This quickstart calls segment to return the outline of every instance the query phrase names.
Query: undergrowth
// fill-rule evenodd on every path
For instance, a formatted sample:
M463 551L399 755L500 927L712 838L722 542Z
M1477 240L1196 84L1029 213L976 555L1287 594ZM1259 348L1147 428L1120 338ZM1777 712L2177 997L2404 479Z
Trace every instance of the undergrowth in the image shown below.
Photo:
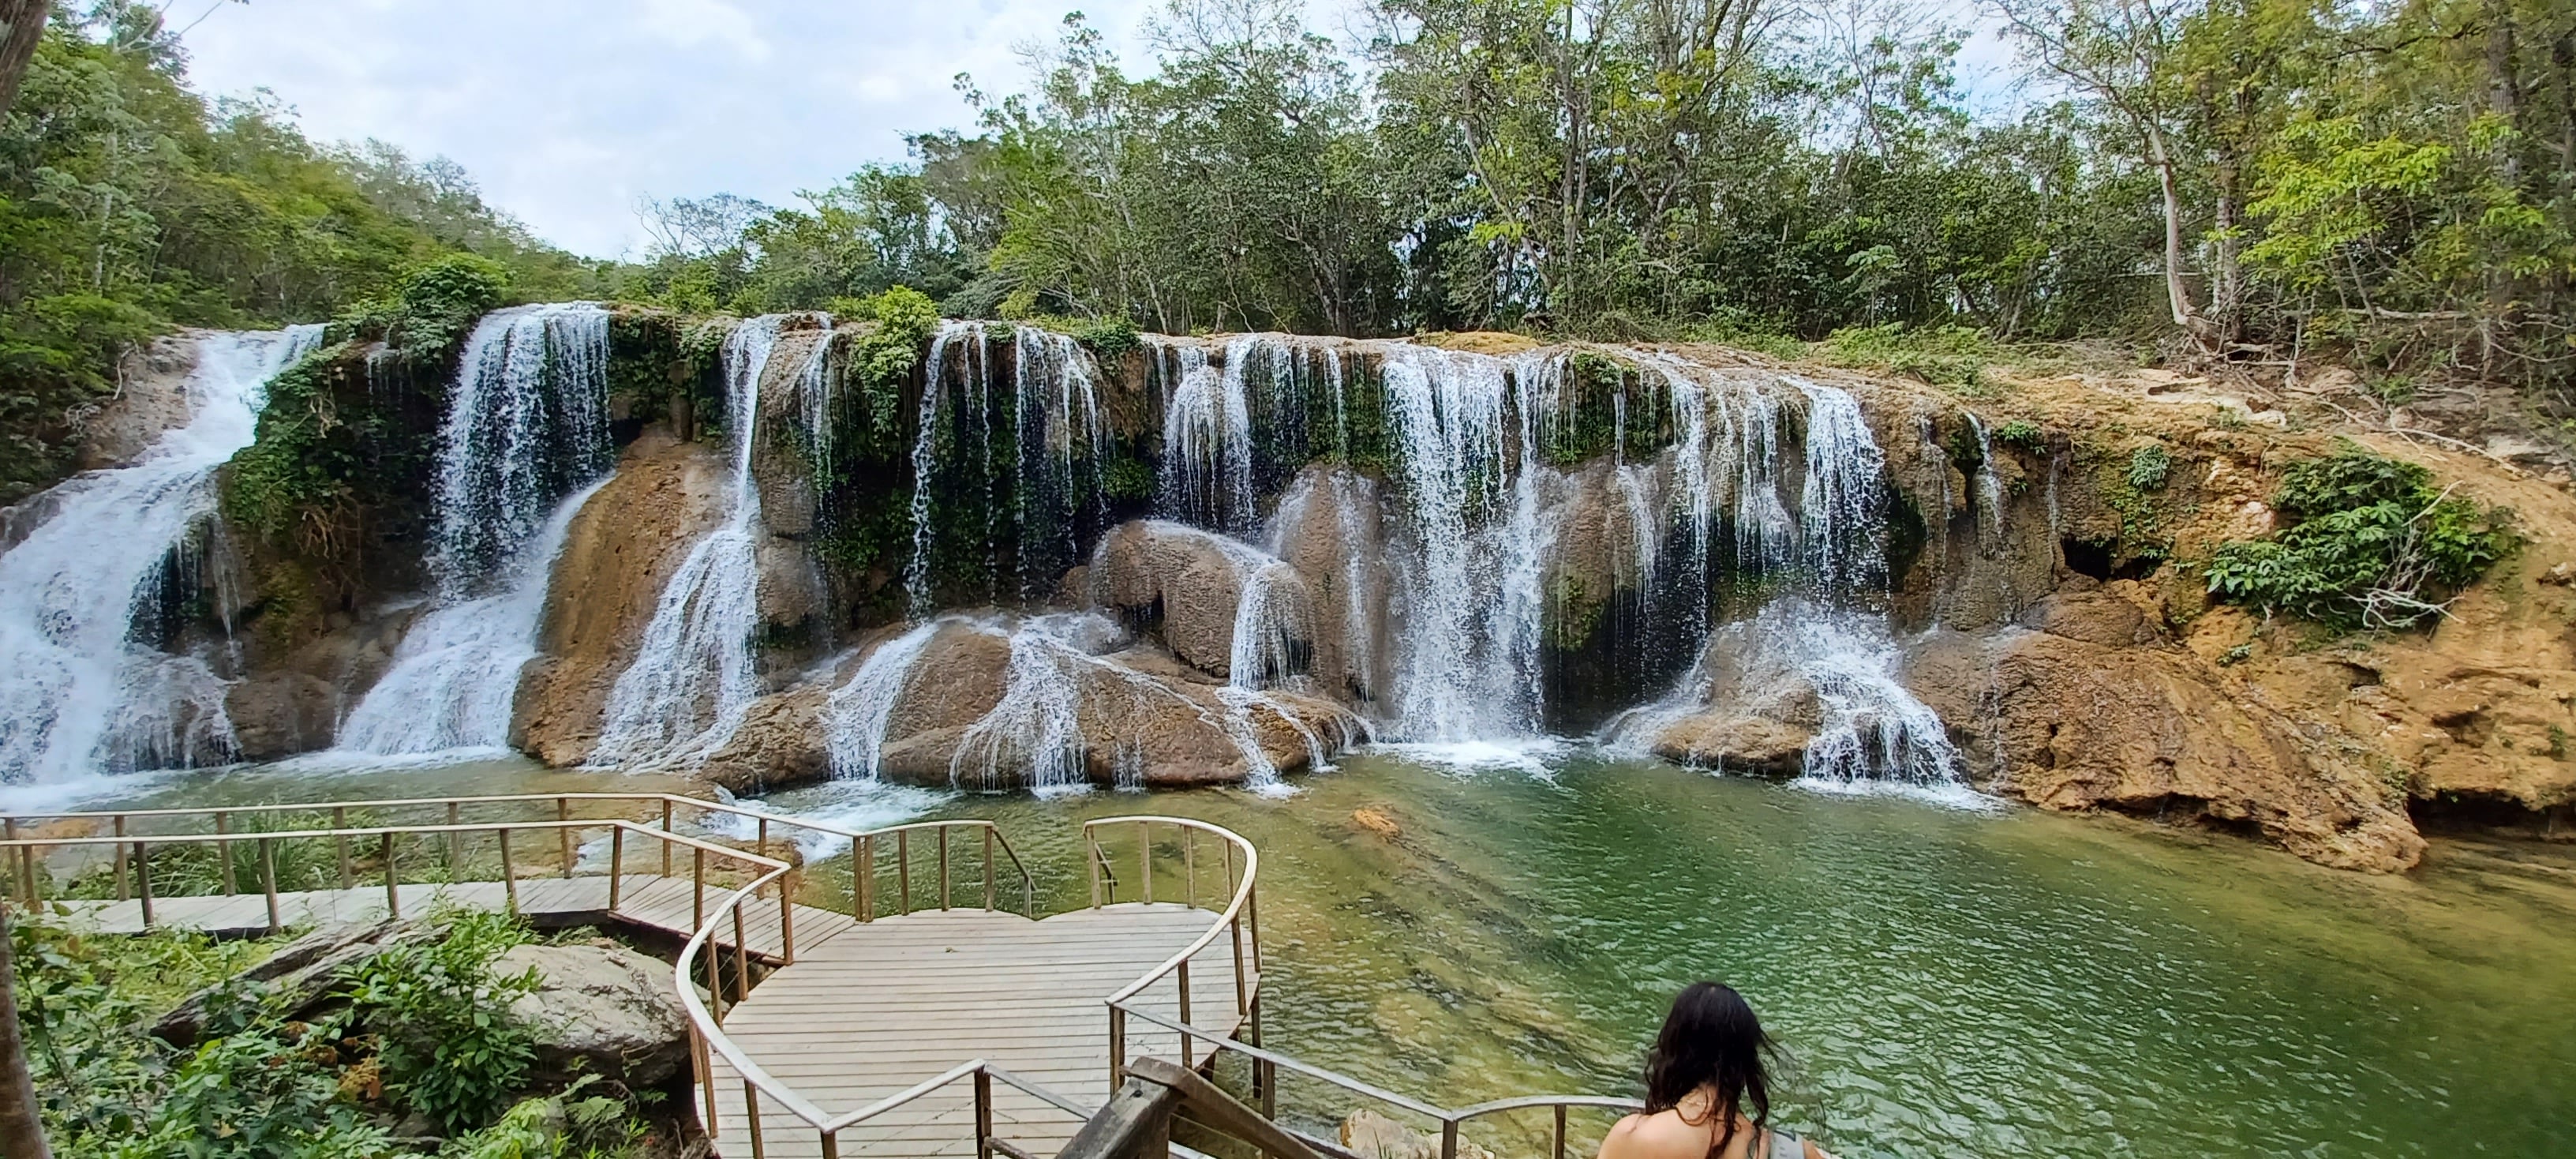
M530 1031L507 1017L509 1002L535 984L532 975L503 976L493 966L501 954L530 935L507 915L453 910L430 915L428 936L386 951L343 982L338 1011L300 1021L260 984L241 981L238 973L273 952L284 939L224 941L169 929L136 936L94 934L61 914L28 914L10 923L20 1015L44 1130L63 1159L368 1159L427 1153L482 1159L608 1159L633 1153L646 1131L637 1116L643 1100L615 1084L586 1078L557 1093L520 1100L534 1046ZM164 1013L201 990L207 994L202 1040L191 1048L174 1047L147 1032ZM395 1134L400 1121L417 1112L439 1123L449 1139L413 1140Z
M2519 544L2510 510L2483 505L2436 487L2428 469L2347 445L2333 455L2292 465L2272 503L2287 526L2263 539L2220 544L2205 570L2209 591L2218 598L2246 606L2292 614L2339 630L2408 628L2445 614L2449 600Z

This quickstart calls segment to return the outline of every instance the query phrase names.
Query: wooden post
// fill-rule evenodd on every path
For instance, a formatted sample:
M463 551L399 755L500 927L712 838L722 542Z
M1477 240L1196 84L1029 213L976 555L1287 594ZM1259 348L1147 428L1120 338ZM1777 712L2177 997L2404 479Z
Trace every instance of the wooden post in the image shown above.
M672 857L672 844L667 838L673 832L674 810L673 802L668 796L664 796L661 802L661 827L665 838L661 843L662 847L661 872L664 877L671 877L673 868Z
M576 862L572 830L569 824L569 798L557 797L557 808L559 827L559 842L562 861L562 876L568 880L574 876Z
M1118 1005L1110 1004L1109 1011L1110 1088L1114 1091L1124 1084L1126 1071L1125 1060L1125 1011Z
M745 1076L743 1083L748 1125L753 1159L765 1159L764 1142L757 1088L753 1081Z
M1443 1119L1442 1131L1441 1159L1456 1159L1458 1149L1459 1125L1455 1119Z
M1194 909L1197 905L1197 875L1195 867L1195 829L1188 826L1181 826L1184 848L1185 904Z
M992 1159L993 1115L991 1077L987 1071L979 1069L974 1074L974 1089L978 1159Z
M1150 904L1153 900L1151 857L1150 822L1140 821L1138 825L1140 868L1139 902Z
M757 820L757 854L762 857L767 857L768 853L770 826L770 818L763 816Z
M401 917L395 854L396 843L394 833L388 832L382 835L380 848L385 877L385 886L389 917L397 918Z
M455 827L460 824L460 803L451 800L446 806L446 824L450 827L447 834L448 873L450 882L459 881L462 868L462 840L461 831Z
M273 839L263 836L258 842L261 865L262 884L265 897L269 933L273 935L282 932L281 905L276 878Z
M780 896L780 917L783 964L794 965L795 957L793 923L795 888L798 878L797 870L791 869L781 877Z
M219 840L216 844L219 855L219 872L222 895L231 897L237 893L235 872L230 858L231 842L227 840ZM229 833L229 813L218 810L215 814L215 829L219 838Z
M1104 856L1099 846L1086 828L1084 836L1086 872L1090 888L1090 907L1096 909L1102 907L1102 870L1104 866Z
M939 882L939 908L943 911L950 909L949 826L941 825L937 830L939 835L938 852Z
M693 847L693 915L691 928L693 932L704 925L706 861L706 850L702 847Z
M499 851L503 881L508 908L513 915L519 912L518 896L515 886L515 873L510 842L510 830L506 825L495 828L496 840Z
M735 904L731 909L736 942L735 969L736 992L735 999L737 1004L748 997L749 980L748 975L749 962L747 938L741 904Z
M148 860L148 845L139 841L134 844L134 857L136 869L137 889L143 926L148 929L154 924L154 897L150 880Z
M335 835L339 888L345 891L354 888L352 862L347 835L343 832ZM346 806L334 806L332 827L336 830L348 829Z
M1256 1059L1253 1076L1262 1116L1268 1119L1276 1120L1276 1066L1271 1061ZM1256 994L1251 1006L1249 1025L1250 1044L1258 1049L1262 1044L1261 1001Z
M909 914L910 877L908 863L908 829L897 830L898 846L899 914Z
M995 877L994 854L995 839L994 830L989 823L982 828L982 848L984 876L984 909L991 912L995 907Z
M875 867L873 837L864 835L854 841L853 851L854 897L857 919L862 922L872 921L874 910L873 884Z
M10 851L11 873L16 879L12 893L15 897L32 908L32 904L29 900L30 890L20 852L13 844ZM13 843L18 840L19 826L16 817L0 818L0 839Z
M1565 1159L1565 1144L1567 1129L1567 1106L1561 1103L1554 1106L1554 1126L1552 1159Z
M129 894L127 879L127 846L120 840L113 848L113 872L117 900L121 902L128 900ZM127 835L127 818L121 814L113 818L113 835L121 839Z
M1185 1027L1193 1025L1192 1016L1189 972L1190 960L1185 957L1177 964L1177 975L1179 1022ZM1182 1064L1185 1068L1191 1065L1193 1050L1192 1036L1186 1029L1180 1032L1180 1052Z
M1238 1019L1248 1013L1249 993L1241 916L1237 915L1229 924L1233 950L1233 968Z
M611 824L612 853L608 892L608 909L613 913L617 910L621 896L623 839L625 830L622 824Z
M690 1045L692 1066L696 1071L703 1106L701 1128L711 1142L715 1139L717 1132L717 1117L713 1079L711 1052L707 1041L693 1023L690 1028Z

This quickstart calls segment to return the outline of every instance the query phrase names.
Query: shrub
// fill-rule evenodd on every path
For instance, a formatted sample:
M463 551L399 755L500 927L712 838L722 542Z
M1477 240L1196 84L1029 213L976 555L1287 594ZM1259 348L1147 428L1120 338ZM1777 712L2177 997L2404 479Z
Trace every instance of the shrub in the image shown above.
M2151 443L2133 450L2126 475L2129 486L2140 491L2154 491L2163 489L2167 483L2172 461L2169 452L2160 444Z
M2427 469L2348 445L2330 457L2302 462L2289 468L2272 503L2288 525L2268 538L2220 544L2206 570L2209 592L2224 600L2300 616L2338 629L2410 627L2443 613L2451 596L2480 576L2518 543L2509 510L2483 506L2436 488Z
M2044 452L2046 448L2045 432L2035 423L2026 419L2016 419L2007 422L1996 429L1992 437L1993 441L2034 453Z
M504 952L529 940L528 928L512 914L444 909L433 917L445 936L396 946L367 961L345 991L357 1017L380 1037L380 1063L391 1095L454 1132L487 1123L524 1084L535 1056L533 1034L506 1014L513 1000L535 990L540 980L534 969L515 975L496 975L492 966Z
M602 1081L595 1075L585 1075L556 1095L522 1100L491 1126L454 1140L444 1153L452 1159L569 1159L622 1155L644 1134L644 1127L633 1118L635 1099L620 1088L609 1088L616 1093L583 1093Z

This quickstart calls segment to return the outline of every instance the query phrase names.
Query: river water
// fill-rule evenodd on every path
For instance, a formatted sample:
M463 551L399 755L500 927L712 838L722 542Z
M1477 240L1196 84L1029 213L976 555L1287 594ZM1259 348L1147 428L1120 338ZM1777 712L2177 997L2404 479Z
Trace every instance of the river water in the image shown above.
M2197 836L2114 819L1959 809L1903 797L1850 797L1575 754L1531 770L1463 773L1398 757L1355 755L1284 800L1237 792L955 796L842 785L779 795L773 806L871 825L914 814L995 818L1040 877L1045 905L1082 903L1075 820L1143 811L1203 818L1241 831L1261 848L1268 1044L1438 1105L1542 1091L1633 1092L1639 1056L1673 990L1694 978L1717 977L1746 993L1791 1062L1777 1116L1849 1156L2565 1155L2576 1136L2576 849L2440 840L2418 873L2391 879L2324 870L2233 838ZM567 789L599 783L599 773L549 773L510 761L363 775L271 771L181 780L189 799ZM1288 1111L1320 1127L1357 1104L1310 1081L1290 1079L1281 1095ZM1524 1155L1535 1123L1486 1125L1482 1140ZM1600 1122L1575 1124L1586 1149Z

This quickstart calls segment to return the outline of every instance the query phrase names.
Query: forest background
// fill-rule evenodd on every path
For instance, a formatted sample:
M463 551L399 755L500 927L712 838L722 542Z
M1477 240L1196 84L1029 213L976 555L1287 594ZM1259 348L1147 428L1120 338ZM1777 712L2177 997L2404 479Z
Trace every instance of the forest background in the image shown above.
M1909 0L1362 0L1345 36L1320 35L1284 0L1173 0L1149 28L1154 74L1131 78L1079 14L1038 35L1025 90L996 96L959 77L977 124L912 136L907 160L869 164L786 207L721 193L639 205L652 243L644 253L605 261L562 252L486 201L461 167L379 142L316 144L273 97L209 98L190 89L181 37L152 3L56 4L0 127L0 502L11 502L65 475L84 420L116 392L125 355L172 327L274 325L376 310L409 273L438 262L473 264L519 300L615 299L702 313L834 309L900 284L929 293L949 316L1079 319L1175 333L1260 329L1367 336L1485 328L1604 340L1709 339L1794 355L1814 344L1937 377L2043 344L2091 343L2127 358L2202 369L2344 365L2389 403L2441 382L2509 386L2559 439L2576 405L2576 7L2553 0L1995 0L1978 14L2015 47L2009 112L1975 114L1955 68L1964 33Z

